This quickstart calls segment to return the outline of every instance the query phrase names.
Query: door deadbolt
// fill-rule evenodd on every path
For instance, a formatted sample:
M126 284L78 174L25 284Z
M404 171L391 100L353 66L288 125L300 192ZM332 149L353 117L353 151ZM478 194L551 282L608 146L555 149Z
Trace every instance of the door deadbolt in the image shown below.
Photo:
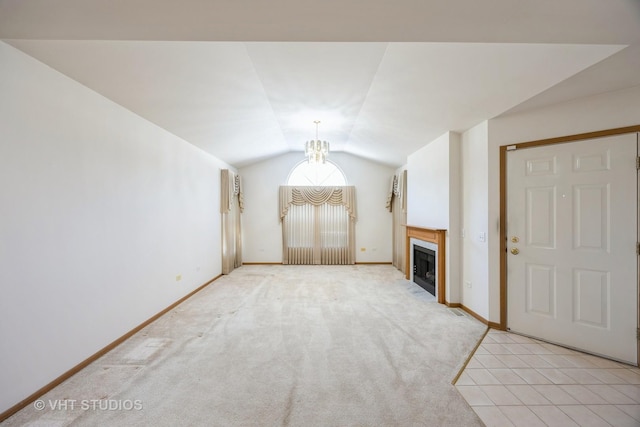
M510 252L512 253L510 254L517 255L519 254L519 252L518 248L512 248Z
M511 242L516 243L520 242L519 241L519 238L516 236L514 236L511 238Z

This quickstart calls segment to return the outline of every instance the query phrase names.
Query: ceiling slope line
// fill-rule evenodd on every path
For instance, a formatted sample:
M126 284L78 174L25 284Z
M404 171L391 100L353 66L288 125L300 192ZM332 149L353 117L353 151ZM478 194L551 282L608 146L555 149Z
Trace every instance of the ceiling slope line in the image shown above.
M360 120L362 108L366 102L369 95L374 82L382 64L387 55L388 50L390 43L385 43L385 48L384 52L379 61L375 71L372 75L372 79L370 81L363 101L360 105L360 107L355 115L355 118L350 127L348 131L348 137L345 143L345 148L349 148L348 147L351 141L351 134L358 120ZM344 151L349 152L348 149Z

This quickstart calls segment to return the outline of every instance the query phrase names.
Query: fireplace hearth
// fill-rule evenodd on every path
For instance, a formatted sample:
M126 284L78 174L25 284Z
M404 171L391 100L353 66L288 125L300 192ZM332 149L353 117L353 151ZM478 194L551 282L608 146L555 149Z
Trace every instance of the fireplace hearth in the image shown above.
M414 245L413 262L413 281L435 297L436 293L436 274L437 270L436 251L416 245Z

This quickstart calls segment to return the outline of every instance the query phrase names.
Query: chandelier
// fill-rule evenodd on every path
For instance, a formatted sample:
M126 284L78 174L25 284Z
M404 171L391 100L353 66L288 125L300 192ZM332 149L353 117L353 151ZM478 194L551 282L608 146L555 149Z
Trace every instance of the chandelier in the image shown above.
M324 164L329 153L329 143L326 141L322 141L318 139L318 126L321 121L313 121L316 125L316 140L307 141L305 144L305 155L308 159L308 162L317 164L322 163Z

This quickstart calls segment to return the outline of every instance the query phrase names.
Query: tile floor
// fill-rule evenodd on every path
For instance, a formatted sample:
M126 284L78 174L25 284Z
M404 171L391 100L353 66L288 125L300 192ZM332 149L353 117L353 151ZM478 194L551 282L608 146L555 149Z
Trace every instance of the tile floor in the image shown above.
M640 369L635 367L600 358L507 332L490 330L480 345L456 383L456 388L488 427L495 426L640 426Z

